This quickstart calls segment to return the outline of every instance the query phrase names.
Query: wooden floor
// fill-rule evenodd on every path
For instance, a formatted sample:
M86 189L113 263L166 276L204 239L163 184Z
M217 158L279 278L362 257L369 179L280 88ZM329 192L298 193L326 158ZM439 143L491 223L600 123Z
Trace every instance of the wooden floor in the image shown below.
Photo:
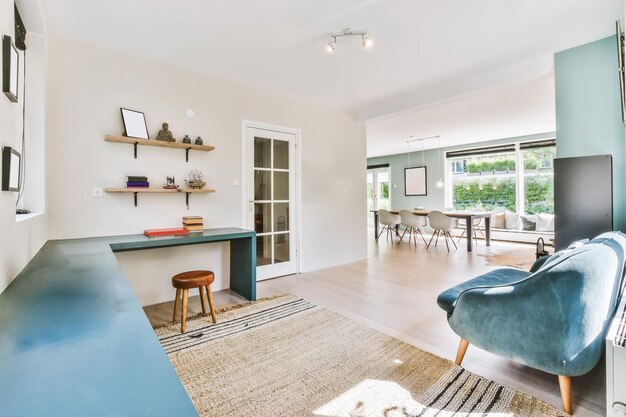
M442 290L495 268L487 265L483 254L527 248L530 259L534 258L534 246L496 242L488 249L481 240L474 253L467 253L463 244L449 254L444 244L426 251L423 243L416 248L407 244L393 245L382 238L380 242L373 241L372 233L368 233L369 259L351 264L259 282L257 291L259 297L290 293L300 296L370 327L448 359L454 359L459 339L449 328L445 313L436 305L436 297ZM497 357L470 345L463 363L468 370L507 386L532 395L560 409L561 404L557 377ZM573 379L574 416L605 416L605 389L603 359L600 365L589 374ZM154 325L171 321L173 302L146 307L145 312ZM234 293L228 290L215 293L216 308L246 301ZM196 296L190 303L190 313L201 310Z

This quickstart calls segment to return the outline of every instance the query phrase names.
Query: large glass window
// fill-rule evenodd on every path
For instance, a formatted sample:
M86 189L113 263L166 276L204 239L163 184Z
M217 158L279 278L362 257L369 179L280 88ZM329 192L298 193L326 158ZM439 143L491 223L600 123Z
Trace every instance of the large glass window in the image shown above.
M453 198L453 206L458 209L464 209L480 207L490 211L501 206L511 211L516 211L516 159L515 152L498 153L454 158L450 160ZM460 170L459 166L464 166L465 170Z
M522 152L524 166L524 208L526 213L531 214L545 213L554 214L554 180L553 161L556 156L556 147L554 146L525 149Z
M553 161L556 155L555 140L538 141L474 150L448 152L448 169L450 189L448 196L450 204L457 209L481 208L489 210L505 209L509 211L531 214L544 213L554 214L554 196Z

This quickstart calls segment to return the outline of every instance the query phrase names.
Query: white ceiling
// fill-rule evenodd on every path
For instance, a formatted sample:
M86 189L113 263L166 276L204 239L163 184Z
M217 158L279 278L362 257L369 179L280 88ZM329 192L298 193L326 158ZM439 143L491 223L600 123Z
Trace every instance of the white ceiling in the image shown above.
M535 79L550 70L553 52L613 34L615 20L623 16L624 0L262 0L116 0L96 1L74 0L47 0L42 2L47 32L154 60L166 62L273 91L278 93L348 110L363 120L506 83ZM363 50L358 39L340 39L335 55L326 54L324 47L330 34L346 27L368 31L375 40L374 49Z
M408 136L421 137L441 135L441 146L555 131L553 56L555 52L614 34L614 21L624 16L624 0L247 0L118 0L96 1L74 0L47 0L41 2L47 32L153 60L172 64L290 96L345 110L367 123L368 157L406 152ZM372 49L364 51L358 38L338 39L336 54L330 55L324 50L329 35L348 27L369 32L376 42ZM439 140L420 145L426 148L438 146Z
M483 141L550 132L555 131L555 95L553 74L551 73L533 81L511 84L490 89L474 96L436 105L428 106L393 116L367 121L368 157L394 154L432 148L458 145ZM408 145L407 140L430 137L441 135L440 139L433 139Z

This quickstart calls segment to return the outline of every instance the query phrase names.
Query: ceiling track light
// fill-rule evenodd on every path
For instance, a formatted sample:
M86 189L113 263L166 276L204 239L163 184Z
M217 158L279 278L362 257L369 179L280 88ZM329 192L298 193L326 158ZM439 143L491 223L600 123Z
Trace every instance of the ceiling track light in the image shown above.
M361 41L362 45L366 50L372 47L374 43L373 39L365 32L353 32L350 28L346 28L341 32L329 35L331 39L326 45L326 51L329 53L334 53L336 49L337 38L346 37L361 37Z

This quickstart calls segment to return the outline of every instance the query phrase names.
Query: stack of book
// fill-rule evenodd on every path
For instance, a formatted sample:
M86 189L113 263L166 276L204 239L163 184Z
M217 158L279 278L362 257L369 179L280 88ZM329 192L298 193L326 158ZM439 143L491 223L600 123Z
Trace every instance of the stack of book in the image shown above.
M191 232L192 231L200 231L204 230L203 223L203 218L199 216L184 216L183 219L183 227L187 230Z
M148 188L149 186L148 178L145 176L127 176L127 180L126 185L127 188L137 187L141 187Z

